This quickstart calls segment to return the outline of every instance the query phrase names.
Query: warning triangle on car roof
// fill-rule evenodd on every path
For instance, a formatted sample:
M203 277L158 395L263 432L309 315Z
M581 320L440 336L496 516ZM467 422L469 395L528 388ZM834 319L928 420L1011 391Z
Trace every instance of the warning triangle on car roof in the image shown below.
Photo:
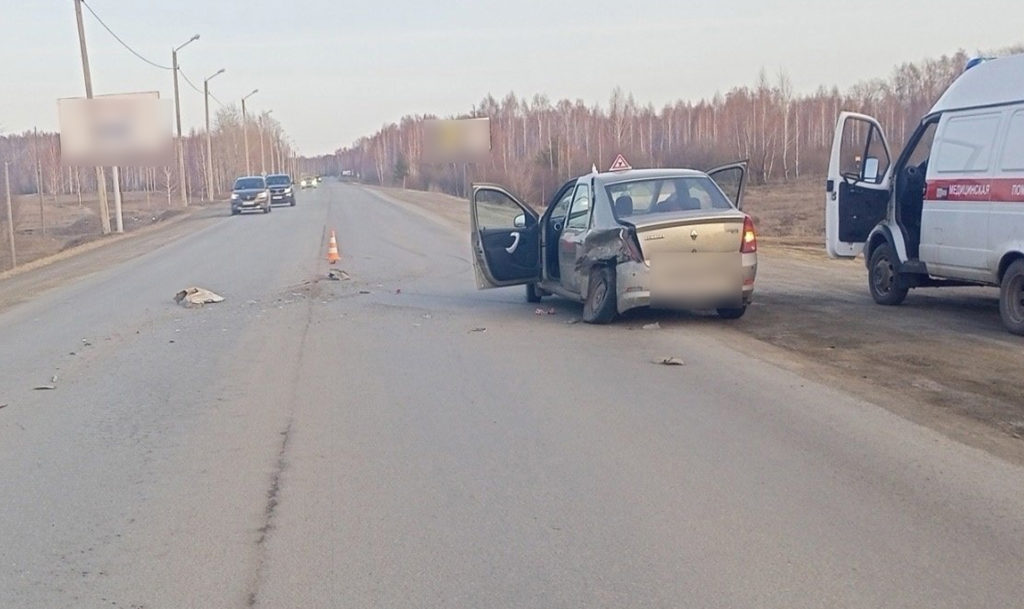
M614 161L609 169L609 171L613 172L618 171L623 171L632 169L631 165L627 161L622 154L618 154Z

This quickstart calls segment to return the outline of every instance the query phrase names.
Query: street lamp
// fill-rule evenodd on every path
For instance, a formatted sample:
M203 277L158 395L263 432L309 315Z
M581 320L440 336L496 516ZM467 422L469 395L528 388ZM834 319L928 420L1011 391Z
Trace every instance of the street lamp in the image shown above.
M184 207L188 205L186 189L186 183L181 121L179 89L178 82L178 60L177 55L179 51L189 44L199 39L199 34L195 34L189 40L177 47L172 49L172 65L174 88L174 96L176 117L177 145L177 151L180 179L179 186L181 194L181 201Z
M268 110L261 114L259 118L260 143L261 159L261 170L264 175L266 175L266 164L264 138L264 129L263 125L265 117L266 119L274 110Z
M226 71L223 67L212 75L204 79L205 118L207 158L207 200L212 201L214 194L213 161L212 163L212 140L210 124L209 101L209 88L208 84L210 80Z
M247 131L246 104L245 103L248 98L254 95L258 92L258 88L241 98L242 116L243 135L246 166L246 175L251 175L251 169L250 164Z

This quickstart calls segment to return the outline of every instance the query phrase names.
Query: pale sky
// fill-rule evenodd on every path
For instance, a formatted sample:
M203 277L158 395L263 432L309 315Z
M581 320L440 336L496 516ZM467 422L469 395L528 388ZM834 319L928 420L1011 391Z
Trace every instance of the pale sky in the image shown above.
M211 91L226 104L256 88L261 90L246 103L253 112L271 109L303 155L330 152L409 114L452 115L467 111L489 93L499 98L511 91L530 98L536 93L605 104L616 85L658 108L675 99L699 99L738 85L752 84L763 67L772 76L786 69L797 92L809 92L821 85L845 87L863 79L888 76L895 65L965 49L971 53L1024 42L1024 3L1019 0L862 0L669 2L649 0L477 0L473 2L294 0L86 0L111 28L140 53L159 64L170 65L170 49L197 33L202 37L180 52L181 69L201 88L203 79L223 66L228 71L211 82ZM57 130L56 98L85 95L72 0L2 0L3 35L0 39L0 131L6 133L32 129ZM85 10L85 21L96 94L157 90L167 99L173 97L171 72L148 66L120 46ZM203 97L182 83L183 124L186 130L203 124Z

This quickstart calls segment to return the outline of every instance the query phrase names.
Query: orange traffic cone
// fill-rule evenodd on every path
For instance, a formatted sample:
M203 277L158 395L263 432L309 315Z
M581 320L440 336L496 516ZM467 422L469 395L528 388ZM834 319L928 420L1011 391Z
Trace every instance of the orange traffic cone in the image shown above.
M336 264L340 259L335 232L332 229L328 246L327 259L330 264Z

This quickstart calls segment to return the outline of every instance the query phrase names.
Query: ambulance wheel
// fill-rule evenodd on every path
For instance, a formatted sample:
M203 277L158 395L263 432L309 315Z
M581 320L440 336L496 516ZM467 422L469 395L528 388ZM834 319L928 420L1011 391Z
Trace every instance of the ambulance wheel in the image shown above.
M907 296L909 289L904 279L897 269L898 264L894 250L887 242L875 248L869 260L868 271L869 289L875 302L882 305L892 306L901 304Z
M1024 259L1019 259L1010 264L1004 274L1001 282L1000 297L1000 312L1003 323L1008 331L1017 335L1024 335Z

